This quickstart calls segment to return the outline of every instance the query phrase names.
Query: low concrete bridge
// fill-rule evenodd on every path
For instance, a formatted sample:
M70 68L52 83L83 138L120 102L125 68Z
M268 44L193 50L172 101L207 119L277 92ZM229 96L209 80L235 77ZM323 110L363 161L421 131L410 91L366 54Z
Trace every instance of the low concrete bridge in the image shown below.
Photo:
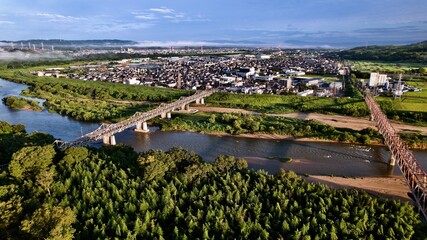
M386 116L381 110L375 99L369 94L365 94L365 101L371 113L371 118L376 124L380 133L383 135L385 144L389 147L391 156L389 165L393 166L397 163L409 187L414 199L416 202L419 210L427 220L427 174L422 168L422 167L416 159L407 145L403 142L398 134L392 126Z
M216 91L214 90L213 90L199 92L189 97L182 97L177 101L170 103L163 103L155 109L144 112L137 112L131 117L118 123L107 125L102 125L97 129L79 138L69 142L61 142L58 144L60 148L75 146L86 146L102 139L104 144L116 145L116 142L114 134L121 132L131 127L136 126L135 131L148 132L147 124L147 120L151 119L158 116L162 118L171 118L171 112L176 109L189 110L189 103L195 102L198 104L204 104L204 98L212 94Z

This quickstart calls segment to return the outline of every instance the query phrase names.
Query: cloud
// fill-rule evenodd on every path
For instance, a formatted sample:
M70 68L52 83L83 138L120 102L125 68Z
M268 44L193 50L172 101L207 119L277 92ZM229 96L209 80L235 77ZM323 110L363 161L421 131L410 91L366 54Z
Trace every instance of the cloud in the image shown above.
M199 47L203 46L207 47L212 46L235 46L254 45L248 43L244 41L240 42L241 41L229 41L225 40L221 41L220 40L216 41L144 41L140 42L135 46L142 47Z
M147 15L140 14L142 15L136 15L135 18L145 20L153 20L158 18L156 17L155 16L151 14L145 14Z
M75 22L81 20L87 20L87 18L75 17L71 16L67 16L58 14L44 13L37 13L34 15L41 17L47 18L49 20L47 21L56 22Z
M131 14L137 19L142 20L151 21L152 24L156 24L162 21L177 23L184 22L203 22L210 21L210 20L203 17L200 14L195 16L189 16L186 14L182 12L178 12L175 10L170 8L164 7L160 7L158 8L151 8L145 11L139 12L132 12Z
M22 60L27 61L37 61L43 59L41 60L53 59L57 60L58 59L70 59L70 57L63 54L64 53L58 52L54 53L48 52L43 53L31 52L13 51L15 52L1 51L0 52L0 62L15 61L19 60L22 61Z
M15 23L11 21L0 20L0 25L13 24Z
M175 12L174 10L169 8L163 7L159 8L150 8L149 11L157 13L166 14L170 14Z
M392 27L372 28L365 28L356 30L354 31L358 33L369 34L399 34L411 32L426 32L427 28L426 26L422 27L423 26L417 26L413 25L411 26L402 26Z
M154 25L150 23L108 23L106 24L99 24L94 27L88 28L87 32L97 33L104 32L118 32L131 30L135 30L146 29Z

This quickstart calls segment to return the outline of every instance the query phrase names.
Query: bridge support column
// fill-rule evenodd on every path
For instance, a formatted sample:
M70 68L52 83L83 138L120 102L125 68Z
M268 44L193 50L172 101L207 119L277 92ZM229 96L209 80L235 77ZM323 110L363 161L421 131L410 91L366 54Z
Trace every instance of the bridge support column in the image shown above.
M370 114L369 121L374 121L374 118L372 114Z
M110 136L106 135L104 136L103 137L103 144L105 145L109 145L110 143Z
M147 127L147 122L137 122L135 131L137 132L141 132L145 133L149 132L148 125Z
M201 98L200 100L200 104L204 105L205 104L204 99L205 98Z
M390 166L395 166L396 162L396 158L391 152L389 163Z
M116 145L116 142L115 137L116 136L112 135L110 137L110 145Z
M115 136L113 135L110 136L106 135L103 138L103 144L106 145L116 145L116 143Z
M196 101L196 104L200 104L200 99L196 99L195 103Z
M185 105L185 110L190 110L190 105L188 104Z
M171 118L171 112L165 112L161 113L161 118L164 119L166 118L169 119Z

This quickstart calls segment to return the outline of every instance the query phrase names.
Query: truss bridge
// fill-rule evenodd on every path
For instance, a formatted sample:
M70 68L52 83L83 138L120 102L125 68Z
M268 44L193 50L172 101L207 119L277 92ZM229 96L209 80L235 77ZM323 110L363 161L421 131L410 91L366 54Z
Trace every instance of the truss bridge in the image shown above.
M398 134L392 126L386 116L381 110L375 99L369 94L365 94L365 101L371 113L371 118L376 124L380 133L383 135L385 143L389 148L391 156L389 164L393 166L397 163L407 183L420 211L427 220L427 174L422 168L422 167L416 159L407 145L403 142Z
M157 108L144 112L137 112L131 117L123 121L114 124L102 125L97 129L74 140L69 142L57 142L60 148L75 146L86 146L102 139L104 144L116 145L114 134L124 131L126 129L136 126L135 131L148 132L147 121L155 117L159 116L163 118L170 118L172 111L176 109L189 110L189 103L195 102L198 104L204 104L204 98L213 94L216 90L210 90L208 91L203 91L187 97L182 97L177 101L170 103L162 103Z

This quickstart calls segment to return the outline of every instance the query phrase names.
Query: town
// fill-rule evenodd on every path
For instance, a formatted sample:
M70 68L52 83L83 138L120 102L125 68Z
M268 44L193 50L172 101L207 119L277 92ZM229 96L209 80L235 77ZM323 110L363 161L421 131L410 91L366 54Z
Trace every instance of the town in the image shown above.
M311 95L324 96L334 96L342 92L342 79L339 73L344 69L342 63L336 58L324 56L324 52L314 51L307 52L298 50L283 52L279 50L266 54L262 52L252 52L248 54L211 55L149 58L126 59L115 61L84 65L74 66L67 68L51 68L32 73L41 76L65 77L87 81L98 81L111 82L134 85L141 85L194 90L203 90L215 88L221 91L250 94L297 94L303 96ZM323 76L328 76L326 80Z

